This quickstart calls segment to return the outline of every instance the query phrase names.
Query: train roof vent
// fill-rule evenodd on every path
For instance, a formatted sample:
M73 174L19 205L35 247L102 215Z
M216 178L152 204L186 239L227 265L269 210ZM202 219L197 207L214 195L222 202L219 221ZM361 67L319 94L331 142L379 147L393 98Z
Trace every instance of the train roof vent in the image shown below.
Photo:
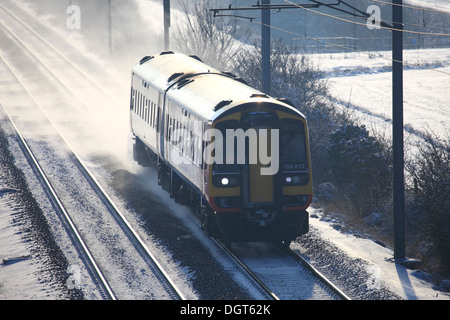
M234 80L235 80L244 84L248 85L248 83L244 80L241 78L236 76L232 73L230 72L222 71L222 75L223 74L233 79Z
M180 89L186 85L192 82L194 82L194 80L189 78L185 78L183 79L178 83L177 88Z
M172 51L164 51L160 53L160 55L173 54L175 53Z
M201 62L203 62L198 56L194 55L189 55L189 57L190 57L197 60Z
M221 101L214 107L214 111L217 111L225 106L230 104L231 102L232 104L232 100L223 100Z
M281 102L285 103L293 107L295 107L295 106L292 102L285 98L278 98L277 100Z
M167 81L170 82L179 77L183 75L185 73L181 72L177 72L179 73L175 73L170 76Z
M269 98L269 96L265 94L261 93L257 93L259 94L252 94L250 98Z
M232 78L236 78L236 77L233 73L225 71L222 71L222 73Z
M155 57L153 56L146 56L142 58L139 63L141 64L139 65L141 65L151 59Z

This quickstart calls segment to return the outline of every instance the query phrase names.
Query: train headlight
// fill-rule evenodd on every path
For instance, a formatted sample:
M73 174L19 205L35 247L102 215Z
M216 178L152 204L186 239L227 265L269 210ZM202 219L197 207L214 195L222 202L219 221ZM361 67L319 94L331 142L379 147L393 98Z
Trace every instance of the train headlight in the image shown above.
M227 188L236 187L240 185L240 179L241 181L240 173L213 173L213 183L215 187Z
M308 172L291 172L287 173L283 173L282 184L288 186L296 186L305 185L307 184L309 180L309 176Z

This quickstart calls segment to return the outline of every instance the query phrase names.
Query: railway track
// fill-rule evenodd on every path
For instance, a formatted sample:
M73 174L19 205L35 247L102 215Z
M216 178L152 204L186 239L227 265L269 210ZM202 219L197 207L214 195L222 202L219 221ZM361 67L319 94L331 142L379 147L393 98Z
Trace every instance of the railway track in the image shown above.
M8 106L1 103L16 132L23 151L50 197L66 230L71 233L71 241L75 244L85 271L95 284L103 299L137 298L184 299L185 297L156 260L153 255L100 186L51 119L47 112L53 113L52 109L45 110L20 78L15 69L1 56L2 74L9 74L10 82L16 82L16 88L22 88L21 96L28 96L28 102L19 106ZM349 299L345 295L324 278L307 263L294 253L274 246L264 247L256 247L251 244L236 246L232 252L225 247L218 244L241 269L240 273L247 278L253 287L260 292L262 299ZM56 48L36 32L15 14L0 3L0 29L20 51L27 52L36 65L40 66L55 84L55 89L63 90L75 100L77 106L81 105L87 114L100 111L92 109L91 101L82 97L96 96L100 91L103 103L98 107L105 111L110 111L112 105L117 106L119 102L94 79L76 65ZM37 134L49 134L61 139L59 149L65 149L67 153L61 162L60 167L72 168L71 173L76 172L80 176L76 180L83 180L82 190L91 190L85 195L81 196L74 186L68 192L64 189L68 179L54 178L55 166L45 160L45 156L54 151L52 146L45 146L31 138L27 140L21 130L29 131L26 110L29 106L39 109L44 123L33 130L31 137ZM142 282L151 280L156 290L150 289L141 295L134 296L129 294L139 285L126 282L131 280L114 276L122 269L129 271L141 287ZM104 233L97 228L91 229L82 221L87 216L83 210L97 213L103 211L102 218L92 218L97 226L107 220L105 227L114 231ZM104 247L105 243L112 245L111 256L115 259L121 256L119 265L108 266L102 251L110 251ZM139 254L128 260L124 259L124 247L133 248ZM256 255L265 257L263 267L254 259ZM86 83L76 81L81 78L88 80L91 85L86 93ZM129 245L117 244L119 238L128 239ZM81 210L72 204L84 198ZM99 207L91 208L91 202L98 202ZM98 234L98 239L94 240L91 233ZM140 270L140 276L129 269ZM96 248L91 253L89 247ZM33 127L37 125L33 118ZM155 278L148 275L154 274ZM83 281L88 281L86 276Z
M253 278L271 299L278 300L350 300L350 298L310 264L299 254L287 247L266 242L267 243L255 243L233 244L232 249L228 249L226 245L220 243L221 247Z
M112 106L117 107L121 107L121 102L105 88L105 82L102 86L99 81L105 81L108 79L96 79L77 65L57 48L43 37L11 10L0 3L0 16L1 14L0 26L12 37L21 44L25 51L29 51L40 64L45 69L59 82L68 90L72 97L82 104L88 110L92 101L82 98L85 97L101 96L102 100L106 104L108 109ZM83 59L83 63L88 63L93 70L97 70L98 66L92 63L87 59ZM99 70L99 75L105 72L103 70ZM86 86L87 82L91 86Z
M49 197L78 252L82 262L77 261L74 265L78 268L82 267L92 278L101 292L101 298L115 299L146 298L173 299L184 299L184 295L177 287L149 249L105 192L77 155L31 91L20 77L17 71L2 56L0 60L5 90L4 95L17 98L1 103L17 135L22 149ZM2 23L0 27L6 38L10 38L11 46L18 51L26 52L34 64L41 67L50 75L47 79L53 78L54 91L65 89L75 98L79 95L61 79L31 47L23 42L16 32ZM47 136L45 142L36 140L36 136ZM117 261L108 261L107 252L111 253L111 258ZM21 22L15 26L25 28L25 24ZM77 103L86 104L81 99L77 98ZM55 97L54 104L59 102L59 97ZM16 17L8 13L10 19ZM1 5L4 15L6 9ZM92 225L87 222L90 218ZM139 275L134 270L139 270Z

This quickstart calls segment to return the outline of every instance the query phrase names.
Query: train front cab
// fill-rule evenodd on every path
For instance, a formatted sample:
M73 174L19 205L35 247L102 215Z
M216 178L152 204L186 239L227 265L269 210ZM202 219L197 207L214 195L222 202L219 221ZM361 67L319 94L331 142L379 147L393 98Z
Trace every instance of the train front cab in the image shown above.
M312 183L307 124L304 118L295 112L270 103L260 103L243 106L241 111L222 117L212 125L222 133L224 158L222 164L215 162L207 168L209 203L215 214L221 231L228 242L267 241L289 242L308 231L310 225L307 210L312 200ZM237 147L239 143L238 138L226 136L232 130L241 129L245 134L245 162L240 161ZM278 170L273 174L262 174L261 169L266 168L266 172L275 165L277 157L270 152L277 152L276 143L278 144ZM234 159L227 159L227 147L234 139ZM258 152L257 161L251 160L252 152ZM272 130L278 130L278 135L272 134ZM265 154L270 157L264 159Z

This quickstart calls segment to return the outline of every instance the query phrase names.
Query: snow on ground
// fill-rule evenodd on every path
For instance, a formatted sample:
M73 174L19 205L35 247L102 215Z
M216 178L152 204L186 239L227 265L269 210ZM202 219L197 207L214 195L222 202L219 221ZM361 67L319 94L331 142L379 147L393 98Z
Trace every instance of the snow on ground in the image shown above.
M444 11L450 13L450 4L448 0L408 0L403 4L405 5L409 6L407 5L422 7L434 10Z
M392 93L391 52L378 52L369 54L365 53L314 54L314 58L320 69L324 71L331 86L331 94L341 105L347 105L363 114L362 118L369 127L380 126L384 122L389 133L392 116ZM450 116L450 52L449 48L438 49L405 50L404 55L405 64L404 71L404 122L405 126L422 133L431 129L442 138L446 138L449 132Z
M368 263L367 272L372 275L367 280L367 285L369 289L377 289L384 285L397 295L406 300L450 300L450 294L439 291L434 289L431 283L427 281L428 275L421 271L408 269L402 265L391 262L394 254L392 249L381 246L373 241L368 239L358 238L353 235L343 233L333 228L332 223L316 218L310 218L311 227L318 231L323 239L332 243L345 253L351 258L356 259L361 259ZM312 215L322 216L319 211L311 207L308 211ZM291 248L296 249L300 249L297 244L292 244Z
M332 85L332 94L340 102L349 104L372 115L366 118L391 119L391 91L390 52L368 55L363 53L322 54L314 56L321 69L330 76L329 81ZM450 123L450 51L446 49L431 49L427 50L405 50L405 59L411 66L405 66L405 123L409 124L417 130L423 130L430 126L441 134L449 132L445 125ZM320 232L322 236L335 244L349 255L370 262L373 279L368 279L375 287L381 281L404 299L450 299L449 295L433 289L420 272L409 270L388 260L394 256L392 250L380 246L372 241L341 233L332 228L330 223L316 219L310 219L312 226ZM27 251L21 246L20 241L8 236L16 231L10 225L11 219L4 210L0 210L0 257L26 255ZM16 295L20 298L42 297L35 295L41 292L34 281L29 282L23 277L23 283L19 284L29 295ZM161 10L161 5L141 0L136 0L143 10ZM10 276L3 267L0 280L0 300L4 292L1 286ZM156 24L152 27L161 33L162 27ZM34 266L22 269L29 273ZM413 67L418 63L428 68ZM18 267L26 261L14 264ZM12 298L9 294L3 298ZM445 6L446 2L438 1ZM13 272L21 272L18 268ZM436 0L427 2L439 2ZM129 82L127 77L124 81Z

